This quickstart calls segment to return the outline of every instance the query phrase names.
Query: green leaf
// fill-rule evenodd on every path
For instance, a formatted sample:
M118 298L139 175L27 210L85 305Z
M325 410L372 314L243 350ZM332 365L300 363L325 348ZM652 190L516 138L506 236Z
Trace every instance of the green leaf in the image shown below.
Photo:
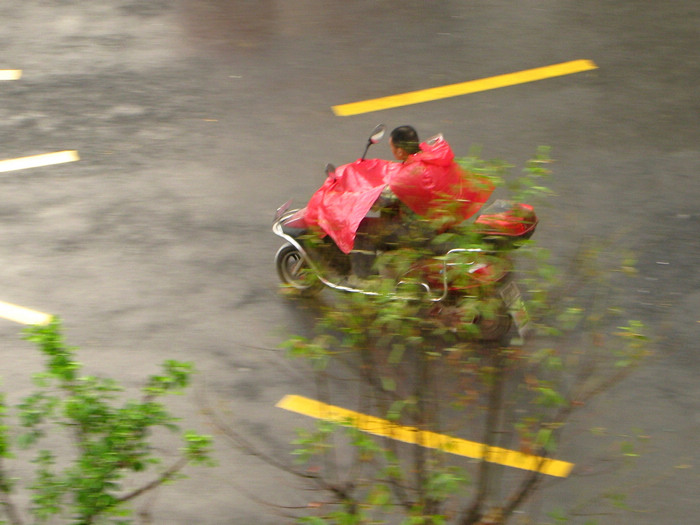
M386 391L390 391L391 392L395 391L396 387L396 383L394 379L393 378L382 376L384 377L381 377L382 388Z
M302 517L297 520L298 523L305 525L329 525L329 524L326 520L319 517Z

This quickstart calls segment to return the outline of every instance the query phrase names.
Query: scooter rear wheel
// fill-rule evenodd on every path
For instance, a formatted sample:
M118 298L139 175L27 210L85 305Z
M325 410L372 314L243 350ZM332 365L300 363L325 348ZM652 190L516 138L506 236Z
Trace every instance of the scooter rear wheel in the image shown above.
M482 341L498 341L506 335L512 326L512 317L505 310L497 312L494 317L490 318L481 317L476 320L476 324L479 329L479 339Z
M277 252L275 258L275 263L279 278L285 284L306 296L312 296L318 294L324 285L314 274L306 260L296 247L290 244L285 244Z

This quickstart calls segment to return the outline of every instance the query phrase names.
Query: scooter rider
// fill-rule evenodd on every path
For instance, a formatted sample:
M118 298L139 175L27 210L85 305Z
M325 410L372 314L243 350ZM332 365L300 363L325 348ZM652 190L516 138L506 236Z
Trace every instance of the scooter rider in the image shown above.
M379 197L359 226L355 240L354 248L350 253L353 274L363 278L369 277L376 255L376 251L395 248L400 244L407 245L422 241L429 237L430 232L423 221L402 203L387 184ZM390 134L389 143L392 153L397 161L404 163L413 155L417 154L421 151L418 133L412 126L404 125L396 128Z
M336 168L307 204L305 219L310 228L316 228L321 236L329 235L343 253L350 254L356 274L361 277L367 276L377 251L383 251L402 246L425 246L435 232L461 222L475 213L491 194L493 187L488 181L480 182L476 175L465 173L454 160L454 155L449 145L440 134L422 144L415 129L410 126L400 126L392 131L390 143L396 162L379 159L363 159Z
M362 255L369 255L375 250L385 250L403 246L418 248L426 247L437 233L460 223L474 214L490 196L494 188L490 180L464 171L455 161L451 147L442 136L438 135L423 143L419 141L417 132L410 126L400 126L392 131L390 141L392 152L400 164L393 163L396 169L388 170L386 180L388 191L382 192L383 198L378 199L378 204L384 211L379 220L368 217L360 224L355 246L362 250ZM367 271L359 262L360 257L355 257L360 276ZM361 235L365 231L369 235Z

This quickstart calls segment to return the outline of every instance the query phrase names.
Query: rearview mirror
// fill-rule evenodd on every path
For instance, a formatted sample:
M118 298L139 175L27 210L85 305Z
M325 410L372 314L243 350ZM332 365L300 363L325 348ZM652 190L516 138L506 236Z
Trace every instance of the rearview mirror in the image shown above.
M387 127L383 124L379 124L373 131L368 141L372 144L378 143L382 139L384 135Z
M384 124L380 124L375 127L371 134L369 138L363 154L361 160L365 159L367 152L370 146L377 143L382 139L384 135L386 130L386 126Z

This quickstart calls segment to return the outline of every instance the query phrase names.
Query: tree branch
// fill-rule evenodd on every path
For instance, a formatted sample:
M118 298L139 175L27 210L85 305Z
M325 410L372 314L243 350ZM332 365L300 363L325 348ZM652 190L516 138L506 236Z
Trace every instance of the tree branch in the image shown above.
M161 485L173 477L189 463L189 459L185 457L182 457L172 465L157 478L143 486L117 499L119 503L125 502L135 498Z

